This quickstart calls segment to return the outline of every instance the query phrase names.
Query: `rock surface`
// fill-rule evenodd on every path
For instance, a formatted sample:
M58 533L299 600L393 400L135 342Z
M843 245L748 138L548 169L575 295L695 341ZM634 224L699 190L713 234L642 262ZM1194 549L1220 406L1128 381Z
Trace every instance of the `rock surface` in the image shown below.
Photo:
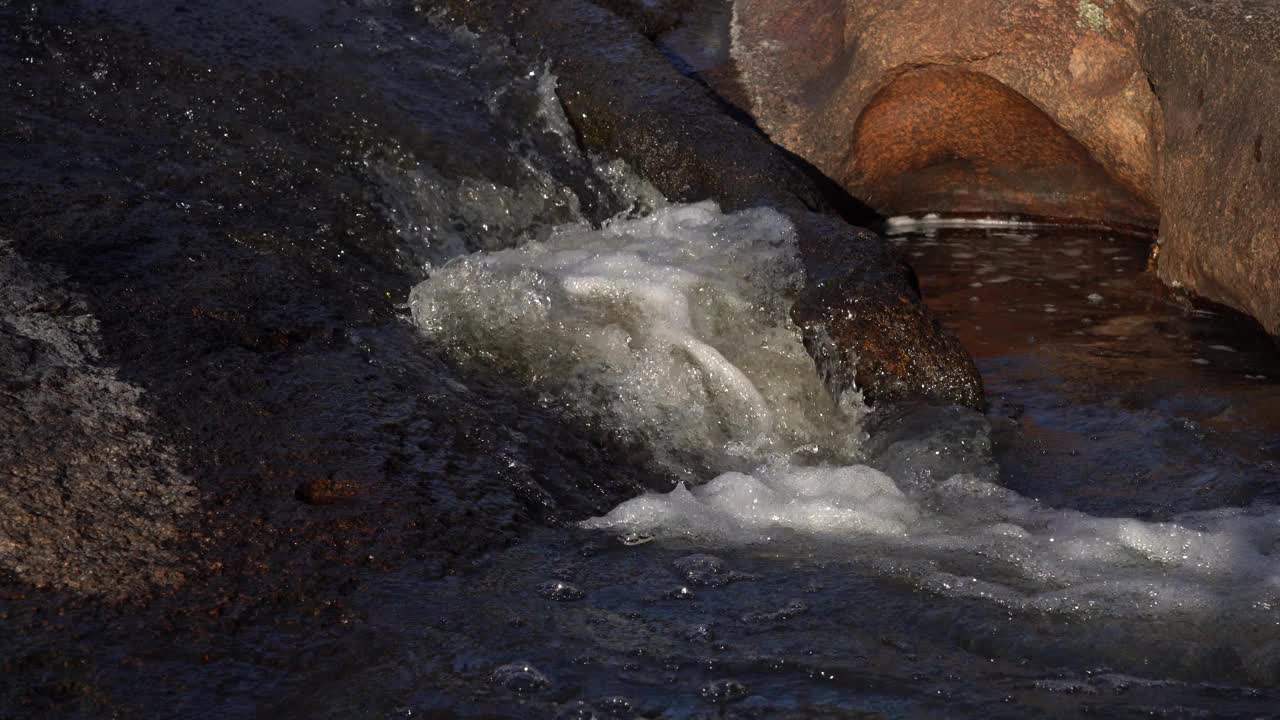
M1159 237L1158 273L1163 280L1256 317L1271 335L1280 335L1280 232L1275 221L1280 212L1280 137L1275 120L1280 113L1280 8L1270 2L1169 0L1154 5L1141 21L1139 39L1142 59L1163 108L1165 133L1160 181L1163 200Z
M462 165L500 190L522 171L501 139L515 130L497 125L484 104L491 83L524 76L529 65L460 33L432 32L412 10L386 11L369 24L368 8L317 3L280 15L261 7L251 20L238 9L216 4L182 12L145 3L109 3L105 9L0 5L0 10L0 218L0 577L33 586L116 600L183 586L185 606L324 604L352 575L416 556L441 573L508 542L526 525L596 514L662 480L611 457L618 452L495 379L449 367L395 309L423 273L395 221L397 202L440 192L424 183L398 194L378 170L386 154L427 169ZM581 186L582 213L593 212L583 169L559 154L560 135L528 138L558 184ZM336 50L347 34L380 31L400 40L417 32L427 48L360 37L364 49L382 41L383 56ZM537 121L535 77L506 95L531 107L500 108L525 125ZM435 57L475 55L469 74L436 74ZM441 110L413 99L444 96L457 104ZM278 44L278 33L329 40Z
M675 200L716 198L728 209L773 204L798 222L820 304L798 307L807 334L845 343L831 361L834 388L856 378L873 401L916 397L980 405L980 382L967 355L923 307L908 269L893 258L883 240L819 212L828 206L819 185L757 133L727 116L708 91L682 76L627 21L587 3L547 4L520 16L528 55L500 43L482 46L466 31L425 27L413 10L328 9L324 2L254 19L219 5L193 10L123 2L47 8L0 6L0 72L5 112L0 122L0 572L21 584L122 600L168 587L194 606L252 597L251 604L319 602L355 572L418 556L442 572L510 541L527 525L586 517L667 479L648 471L634 450L592 437L500 380L452 367L404 321L397 305L423 276L423 260L438 262L492 240L456 230L489 220L466 214L492 210L499 221L554 224L578 217L600 220L621 209L579 152L566 152L563 134L528 130L542 122L535 54L548 52L563 78L562 98L582 138L601 154L626 156ZM466 73L438 73L435 57L473 54ZM402 226L425 197L427 218L449 218L444 228ZM888 349L923 359L915 364L878 360ZM277 32L329 40L277 45ZM516 161L506 141L515 133L528 154ZM944 368L958 371L962 385L939 381ZM431 257L418 257L423 231ZM827 262L838 247L845 264Z
M151 433L142 390L101 364L98 325L85 299L65 289L66 276L47 267L32 267L0 239L0 427L4 434L0 449L0 566L33 584L61 586L71 590L120 598L154 586L174 586L184 578L177 555L178 525L195 507L194 484L178 467L175 449Z
M1151 227L1160 197L1153 165L1158 122L1156 103L1137 60L1135 32L1140 2L1057 0L1029 4L1020 0L968 0L940 3L929 0L734 0L731 24L733 74L745 92L746 108L772 138L841 183L854 196L886 215L926 212L1016 214ZM740 88L730 85L725 96L733 98Z

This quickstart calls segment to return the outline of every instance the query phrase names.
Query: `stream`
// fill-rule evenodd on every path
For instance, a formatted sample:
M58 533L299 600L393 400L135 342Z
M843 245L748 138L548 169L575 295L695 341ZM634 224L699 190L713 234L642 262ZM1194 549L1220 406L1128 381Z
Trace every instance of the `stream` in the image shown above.
M171 7L89 2L43 13L0 2L9 43L0 60L31 75L7 88L17 107L0 137L49 140L37 153L23 143L3 180L11 223L0 238L35 260L21 272L42 272L36 210L60 217L59 237L96 238L105 224L92 204L62 207L43 197L102 197L138 213L140 235L211 238L206 246L254 257L252 268L301 267L243 282L253 288L288 279L279 304L319 315L301 283L351 291L332 336L357 347L363 368L432 367L430 381L395 388L416 403L392 429L421 446L447 446L449 461L396 458L433 493L430 513L505 502L499 492L448 495L438 487L501 488L548 512L501 544L480 544L455 513L441 532L463 559L447 567L433 557L359 566L332 612L250 613L219 633L181 620L182 590L104 617L77 600L63 613L11 581L0 598L6 673L17 672L41 699L13 687L0 692L0 718L37 712L59 717L490 718L1266 717L1280 707L1280 360L1274 343L1246 321L1171 293L1147 270L1151 239L1108 231L983 219L893 218L881 229L917 273L925 300L977 360L990 410L913 406L869 411L857 391L830 397L787 314L805 279L793 226L769 207L726 213L713 202L672 203L623 162L582 150L558 104L555 75L495 38L450 25L428 7L372 1ZM140 418L171 385L146 381L130 325L104 311L101 365L133 363ZM207 255L142 249L140 267L199 266ZM579 483L579 505L543 497L554 483ZM108 309L91 272L68 286ZM453 427L479 420L496 426L483 443ZM289 401L327 391L321 369Z

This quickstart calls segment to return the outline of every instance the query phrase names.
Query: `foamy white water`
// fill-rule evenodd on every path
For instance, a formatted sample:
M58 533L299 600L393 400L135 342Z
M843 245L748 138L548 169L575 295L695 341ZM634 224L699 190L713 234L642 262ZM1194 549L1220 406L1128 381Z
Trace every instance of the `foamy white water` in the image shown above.
M588 422L601 423L611 432L648 445L666 469L694 481L726 469L748 469L772 454L815 454L851 460L857 453L856 413L839 410L823 389L787 312L801 278L794 231L787 219L767 208L725 215L712 203L664 206L642 219L617 219L602 229L578 225L560 227L547 241L505 251L470 255L451 262L413 290L410 301L415 322L459 358L496 367L523 379Z
M943 594L986 598L1016 608L1088 613L1106 609L1151 612L1280 607L1280 565L1274 553L1280 537L1280 515L1273 510L1223 510L1184 516L1170 523L1152 523L1130 518L1101 518L1074 511L1047 508L998 485L967 474L957 474L936 485L905 492L899 482L866 465L808 467L775 462L750 474L724 473L702 486L636 498L582 525L630 536L699 538L720 545L775 542L802 534L855 545L851 551L873 559L876 567Z
M520 377L588 422L651 447L661 465L689 482L670 492L636 498L582 525L632 537L692 538L715 546L784 542L806 537L841 543L882 571L943 594L986 598L1012 607L1067 612L1149 612L1280 608L1280 514L1273 509L1227 510L1183 516L1166 523L1099 517L1044 506L998 485L998 470L989 457L989 427L983 418L938 416L888 445L864 442L858 406L839 408L826 395L786 313L801 280L793 228L770 209L724 215L712 203L664 206L645 218L617 220L600 230L578 225L559 228L546 243L458 258L412 291L413 316L421 327L462 361L483 363Z

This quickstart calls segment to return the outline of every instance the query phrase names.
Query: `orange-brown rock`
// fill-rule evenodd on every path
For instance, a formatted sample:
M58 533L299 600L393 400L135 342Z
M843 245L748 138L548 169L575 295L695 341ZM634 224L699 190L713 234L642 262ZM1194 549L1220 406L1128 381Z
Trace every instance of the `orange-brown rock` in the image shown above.
M926 211L1009 213L1154 227L1159 201L1154 158L1159 129L1159 109L1137 58L1135 28L1142 6L1133 0L954 0L736 0L731 30L733 63L752 115L774 140L806 159L878 211L888 215Z

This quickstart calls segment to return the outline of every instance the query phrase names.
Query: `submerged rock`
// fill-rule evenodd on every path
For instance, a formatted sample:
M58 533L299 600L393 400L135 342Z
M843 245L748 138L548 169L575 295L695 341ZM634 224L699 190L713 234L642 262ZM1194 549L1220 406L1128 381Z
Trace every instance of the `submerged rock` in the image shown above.
M1153 226L1159 196L1153 174L1158 110L1136 56L1135 24L1140 2L1111 0L1039 2L972 0L944 3L925 0L734 0L732 20L732 82L725 95L740 94L745 107L773 139L836 179L854 196L886 215L928 212L1021 214L1115 224Z
M944 327L923 303L912 271L896 259L883 240L867 230L853 229L833 217L814 213L795 213L790 217L795 221L810 280L791 313L828 389L838 398L855 389L869 406L923 401L933 404L985 408L985 398L981 378L973 361L954 334Z
M1280 136L1274 121L1280 106L1280 8L1268 2L1187 2L1178 0L1157 4L1141 19L1139 39L1141 57L1163 109L1165 134L1160 189L1164 199L1160 225L1159 276L1166 282L1254 316L1271 335L1280 335L1280 232L1275 223L1280 210Z

